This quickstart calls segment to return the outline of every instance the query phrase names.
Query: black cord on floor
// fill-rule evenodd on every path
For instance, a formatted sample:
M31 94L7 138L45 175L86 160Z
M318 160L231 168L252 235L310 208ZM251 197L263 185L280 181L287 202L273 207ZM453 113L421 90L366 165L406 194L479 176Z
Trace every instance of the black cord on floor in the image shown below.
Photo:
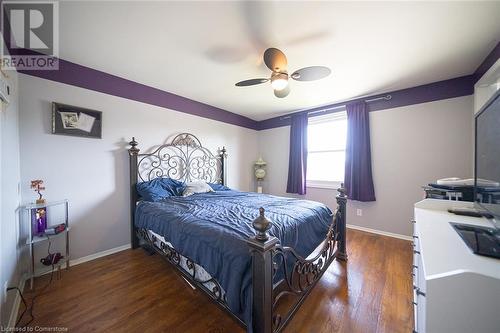
M20 295L25 308L16 322L15 326L17 327L28 310L31 318L29 321L22 326L23 328L29 325L34 319L33 311L35 303L35 299L44 294L44 292L51 284L53 280L53 276L55 267L54 263L52 263L52 268L49 281L41 290L38 294L34 295L31 300L31 305L28 309L27 303L21 291L18 287L11 287L7 288L7 291L15 289L19 292ZM51 247L51 242L49 237L47 236L49 242L47 251L49 256L51 255L50 249Z
M24 297L22 292L21 291L18 287L11 287L7 288L7 291L13 290L17 290L22 300L24 307L24 309L19 318L16 322L15 325L17 327L21 319L22 319L28 308L27 303Z
M31 319L25 324L22 326L24 327L28 326L34 319L34 314L33 314L35 302L35 299L44 294L45 294L45 290L50 286L53 280L54 268L55 267L53 263L52 265L52 269L50 275L50 279L48 283L44 286L38 294L34 295L32 299L31 300L31 305L29 309L29 312Z

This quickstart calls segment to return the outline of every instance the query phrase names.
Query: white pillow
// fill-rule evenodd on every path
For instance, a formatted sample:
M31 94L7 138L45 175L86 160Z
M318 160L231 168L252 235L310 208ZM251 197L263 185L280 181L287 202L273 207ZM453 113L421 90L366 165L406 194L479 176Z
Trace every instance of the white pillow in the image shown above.
M201 193L214 192L214 190L204 181L199 180L201 181L188 182L184 185L186 185L182 195L185 197L192 195L196 193Z

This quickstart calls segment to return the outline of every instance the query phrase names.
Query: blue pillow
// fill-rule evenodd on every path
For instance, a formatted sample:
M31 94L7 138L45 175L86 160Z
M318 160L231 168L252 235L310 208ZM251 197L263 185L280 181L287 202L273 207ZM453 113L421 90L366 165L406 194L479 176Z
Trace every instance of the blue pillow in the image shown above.
M231 189L221 184L215 183L208 183L209 186L215 191L227 191Z
M173 196L181 196L184 188L184 184L180 181L174 179L168 178L156 178L150 181L143 182L136 184L136 188L138 193L141 198L147 201L151 201L156 202L168 197Z

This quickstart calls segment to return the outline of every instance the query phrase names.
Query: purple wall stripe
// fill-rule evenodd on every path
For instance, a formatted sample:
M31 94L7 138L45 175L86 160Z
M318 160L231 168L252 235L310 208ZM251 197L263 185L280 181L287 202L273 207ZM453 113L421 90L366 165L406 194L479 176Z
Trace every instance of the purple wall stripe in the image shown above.
M18 71L21 73L96 91L141 102L202 117L256 130L261 130L290 125L290 119L282 116L268 119L259 122L244 116L240 115L184 97L97 70L64 60L59 58L59 71L46 70L36 71ZM369 111L375 111L469 95L473 94L475 82L495 63L500 56L500 42L495 47L472 75L460 77L387 93L342 102L295 112L296 113L316 111L356 101L384 96L388 94L392 95L392 99L388 101L375 101L368 104Z
M474 73L470 75L410 88L396 91L348 101L300 111L296 112L309 112L337 106L352 102L384 96L388 94L392 95L392 99L388 101L383 100L371 102L368 105L369 111L375 111L421 103L462 96L470 95L474 93L474 85L500 57L500 43L499 41L493 49L479 66ZM290 118L283 119L281 116L258 122L258 129L261 130L290 125Z
M247 128L254 129L258 129L258 122L249 118L218 108L149 86L145 85L97 70L61 59L59 59L59 70L55 71L51 70L31 70L27 71L19 70L20 73L75 86L107 94L141 102L198 116L231 124Z
M434 101L451 98L470 95L473 94L474 74L456 78L405 89L371 96L342 102L305 110L299 111L297 113L316 111L333 107L344 105L347 103L380 97L390 94L393 98L387 101L385 100L376 101L368 103L368 107L369 111L375 111ZM258 129L261 130L290 125L290 118L284 118L282 116L260 121ZM324 114L335 112L335 110L332 111L323 113Z
M489 69L500 57L500 42L498 42L491 52L489 54L484 60L478 67L474 73L474 83L476 83Z
M283 119L282 116L268 119L259 122L243 116L177 95L97 70L64 60L59 59L59 71L42 70L36 71L32 70L26 71L22 70L18 71L24 74L71 85L119 97L125 98L198 116L256 130L261 130L290 125L290 118ZM457 78L391 92L392 99L388 101L377 101L369 103L369 111L374 111L462 96L473 94L473 85L477 74ZM304 110L298 112L309 112L345 104L350 102L384 96L388 93L357 99Z

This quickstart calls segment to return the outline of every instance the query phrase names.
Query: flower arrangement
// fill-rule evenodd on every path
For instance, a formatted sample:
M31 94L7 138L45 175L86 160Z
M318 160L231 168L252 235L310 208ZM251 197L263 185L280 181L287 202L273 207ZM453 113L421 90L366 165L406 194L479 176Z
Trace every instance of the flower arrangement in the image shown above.
M39 196L39 197L36 201L37 204L41 204L45 203L45 199L43 199L41 191L46 189L45 188L43 185L43 180L32 180L31 183L31 189L35 189L34 190Z

